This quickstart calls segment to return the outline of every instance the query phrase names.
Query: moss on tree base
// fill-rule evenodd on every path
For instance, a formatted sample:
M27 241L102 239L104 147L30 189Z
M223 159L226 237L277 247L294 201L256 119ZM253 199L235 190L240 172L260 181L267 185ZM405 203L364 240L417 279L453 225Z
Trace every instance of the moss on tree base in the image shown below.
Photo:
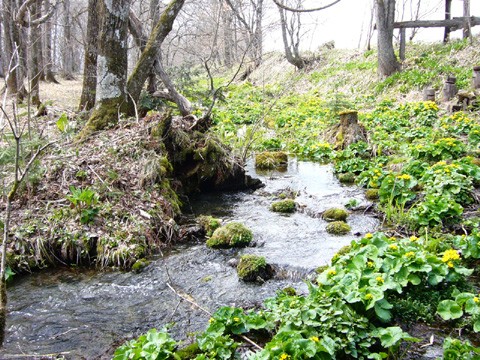
M93 111L89 119L84 127L81 131L78 136L78 140L83 140L95 132L101 130L105 129L109 127L118 123L119 112L121 112L122 100L123 99L116 98L112 99L108 99L104 100L97 105Z

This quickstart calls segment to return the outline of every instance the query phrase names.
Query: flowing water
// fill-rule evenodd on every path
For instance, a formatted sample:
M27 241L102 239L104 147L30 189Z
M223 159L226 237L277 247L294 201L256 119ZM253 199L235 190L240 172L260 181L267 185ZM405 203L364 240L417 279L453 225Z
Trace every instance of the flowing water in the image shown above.
M260 179L267 185L258 191L202 195L191 201L193 214L215 215L225 222L236 220L245 224L254 232L255 246L239 250L211 250L200 244L182 245L159 257L140 273L107 272L101 273L76 269L45 271L18 279L9 289L9 308L6 344L0 358L16 358L20 355L63 354L67 359L83 359L109 358L105 351L127 338L138 335L153 327L159 328L168 323L174 323L171 331L176 339L182 339L205 327L209 315L192 303L212 311L221 306L259 306L265 298L287 286L293 286L301 292L307 289L302 279L312 273L316 267L327 264L335 252L354 238L375 229L378 224L374 218L355 212L347 218L353 232L345 236L333 236L326 233L325 228L327 223L319 218L319 214L328 208L342 206L352 197L365 204L362 192L353 187L344 187L334 177L330 166L291 159L288 165L288 170L258 173L249 165L249 174ZM245 253L262 254L276 270L276 277L262 285L248 284L238 280L235 269L228 262ZM278 193L295 192L299 211L291 215L282 215L268 210ZM190 302L183 300L179 295L188 298Z

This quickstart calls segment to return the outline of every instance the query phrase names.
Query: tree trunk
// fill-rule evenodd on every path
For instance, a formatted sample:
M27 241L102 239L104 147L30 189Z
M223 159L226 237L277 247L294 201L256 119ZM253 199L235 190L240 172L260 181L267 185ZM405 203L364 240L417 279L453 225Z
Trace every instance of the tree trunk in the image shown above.
M4 56L3 39L2 35L3 25L3 14L0 14L0 77L2 77L3 79L6 70L6 66Z
M95 99L97 79L97 66L98 44L98 32L99 28L98 7L99 0L89 0L88 5L87 37L87 41L85 48L84 68L82 92L79 106L79 110L91 110L95 105Z
M470 12L470 0L463 0L463 12L464 22L463 37L464 39L472 37L471 36L471 31Z
M64 0L63 3L63 46L62 59L63 63L62 70L62 77L67 80L74 80L73 71L73 40L71 32L72 24L72 20L70 10L70 0Z
M280 17L280 22L282 33L282 38L284 46L285 54L288 62L295 66L299 71L305 67L305 62L300 55L298 48L299 43L295 43L295 41L300 39L295 39L291 35L291 44L289 43L288 36L288 28L286 16L286 11L280 7L277 6L279 11ZM300 29L290 29L291 33L292 32ZM299 13L291 15L294 16L299 16ZM300 23L298 19L298 25L300 28Z
M17 70L17 64L18 54L16 53L19 42L19 36L18 27L14 24L14 20L16 12L16 4L15 0L3 0L3 19L4 41L5 50L4 54L5 58L5 73L8 92L12 95L17 96L18 91Z
M42 76L42 73L40 65L41 51L42 44L40 26L30 23L28 27L28 49L29 51L27 73L28 71L28 79L30 83L29 93L31 105L32 104L38 107L41 105L40 97L39 82ZM39 2L37 1L30 6L31 16L32 20L40 17L41 9L38 8Z
M447 20L451 19L451 8L452 0L445 0L445 20ZM446 26L444 31L444 35L443 42L445 44L449 41L450 37L450 33L451 31L450 27Z
M395 15L395 0L375 0L376 2L377 25L378 33L378 74L380 78L385 78L400 70L400 65L395 54L393 44L393 35Z
M44 42L44 53L43 51L44 59L44 67L45 79L47 82L58 83L58 82L55 78L53 71L52 44L52 23L50 19L45 22L44 29L45 29ZM49 11L50 7L50 0L44 0L44 6L45 12Z
M259 67L262 62L263 58L263 28L262 24L263 16L263 11L264 7L263 4L263 0L258 0L256 4L255 13L255 29L254 33L253 46L255 58L254 59L255 67Z
M224 63L226 67L230 68L233 64L234 58L233 53L234 55L234 47L233 45L234 41L232 31L232 16L227 5L222 1L222 9L223 31L224 58Z
M128 80L127 86L127 90L133 101L137 102L140 96L141 91L146 81L157 58L160 47L164 40L171 30L175 19L184 4L185 0L171 0L167 7L163 12L159 20L153 29L138 61L133 71ZM134 109L134 104L129 101L128 113L133 113Z
M129 12L130 0L118 0L114 2L110 0L99 0L99 6L98 17L101 21L99 36L99 41L97 65L96 106L91 116L79 135L79 138L82 139L96 131L104 129L108 126L118 123L118 114L124 112L127 102L126 86L127 72L127 29Z

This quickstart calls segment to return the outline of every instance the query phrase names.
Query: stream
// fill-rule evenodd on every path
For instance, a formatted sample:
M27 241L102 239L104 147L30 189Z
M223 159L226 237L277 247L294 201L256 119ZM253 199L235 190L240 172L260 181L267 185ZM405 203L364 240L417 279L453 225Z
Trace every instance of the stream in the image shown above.
M199 195L190 202L194 216L204 214L219 217L225 222L240 221L253 230L255 246L237 250L212 250L199 243L179 245L162 256L158 256L141 273L107 272L79 269L54 269L19 278L8 290L8 309L6 342L0 359L23 358L33 359L32 355L61 354L68 359L106 359L111 357L105 352L127 339L139 335L154 327L159 328L172 322L171 334L178 340L184 339L205 328L209 315L190 303L181 299L178 293L212 312L222 305L251 307L260 305L265 298L272 296L280 289L293 285L299 292L307 292L303 279L311 275L318 266L325 265L338 250L358 236L373 231L379 224L375 218L363 215L363 211L352 212L347 221L352 226L352 232L345 236L332 236L325 232L326 222L318 217L321 212L332 207L342 207L351 199L356 199L362 205L368 205L360 189L341 185L335 177L331 166L291 159L285 171L256 172L250 161L247 169L249 174L262 180L266 186L254 192L241 192ZM227 263L245 252L263 255L276 271L276 276L262 285L239 282L235 269ZM291 215L275 214L268 209L278 193L295 192L299 211Z

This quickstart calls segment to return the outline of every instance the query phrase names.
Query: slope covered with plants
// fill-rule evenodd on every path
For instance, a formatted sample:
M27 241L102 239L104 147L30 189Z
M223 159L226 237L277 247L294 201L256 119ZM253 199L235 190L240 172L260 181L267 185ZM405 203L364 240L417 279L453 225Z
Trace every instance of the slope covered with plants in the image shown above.
M316 65L304 72L287 71L278 57L251 75L251 80L230 86L223 94L223 99L213 112L214 131L244 157L251 152L283 150L301 158L333 164L339 179L362 187L378 200L374 206L383 226L376 234L367 234L340 252L309 286L309 294L297 295L293 289L286 289L264 303L261 309L221 308L214 313L206 329L186 351L164 331L153 331L120 347L114 359L168 358L229 359L245 354L251 359L363 359L406 358L428 346L426 334L436 333L443 343L443 359L478 359L480 355L480 286L479 282L480 236L479 192L480 178L480 118L478 104L459 112L449 113L445 102L422 101L422 91L426 86L433 87L439 95L445 75L456 75L460 89L471 92L472 67L480 57L478 48L460 40L447 45L409 45L403 71L382 81L376 81L375 54L371 52L350 54L335 51L322 53ZM367 133L366 139L343 148L324 135L338 120L338 115L347 110L359 111L359 121ZM427 327L420 339L414 339L408 332L420 323Z

